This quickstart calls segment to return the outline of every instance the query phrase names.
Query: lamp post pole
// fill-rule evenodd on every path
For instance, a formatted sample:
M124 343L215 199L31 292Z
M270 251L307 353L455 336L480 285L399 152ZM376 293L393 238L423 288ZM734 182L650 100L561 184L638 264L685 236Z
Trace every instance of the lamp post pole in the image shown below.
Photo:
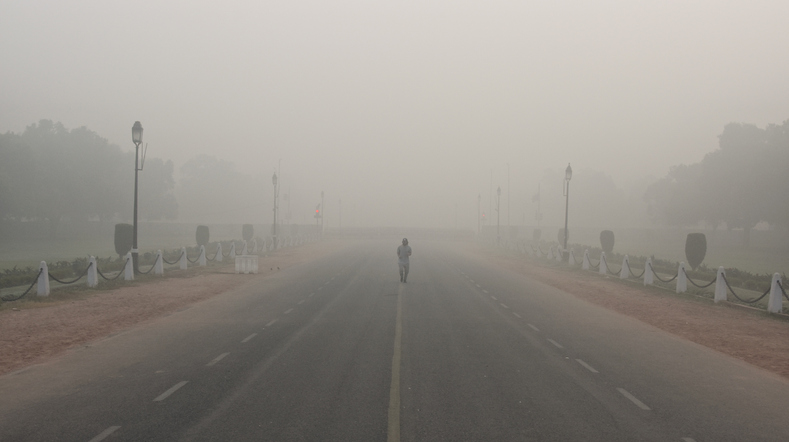
M500 243L500 203L501 189L500 185L497 189L497 209L496 207L497 213L497 245L501 244Z
M273 244L275 251L277 248L277 199L278 195L277 194L277 175L275 172L272 178L272 182L274 187L274 198L273 215L274 213L273 220Z
M138 173L140 169L139 166L139 148L142 143L143 129L140 122L136 121L133 126L132 133L133 142L135 145L135 169L134 192L133 221L132 255L133 265L133 271L135 274L139 273L138 246Z
M320 232L322 236L324 232L325 207L324 202L324 191L322 191L321 194L321 209L323 213L321 214L320 223Z
M569 262L569 252L567 249L569 233L568 230L568 224L569 202L569 184L572 177L572 169L569 162L566 169L565 182L565 187L564 185L566 200L565 227L564 228L564 243L563 258L562 256L564 262Z
M478 194L478 236L480 235L481 231L481 194Z

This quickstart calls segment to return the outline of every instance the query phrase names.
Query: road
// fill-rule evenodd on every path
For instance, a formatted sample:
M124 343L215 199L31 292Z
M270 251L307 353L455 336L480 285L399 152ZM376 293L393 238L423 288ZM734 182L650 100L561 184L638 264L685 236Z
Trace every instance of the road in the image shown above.
M590 304L561 291L468 256L449 243L412 241L411 275L407 284L399 283L395 252L397 241L353 241L333 254L287 269L168 316L93 343L48 363L0 377L0 441L543 441L789 441L789 381L626 317Z

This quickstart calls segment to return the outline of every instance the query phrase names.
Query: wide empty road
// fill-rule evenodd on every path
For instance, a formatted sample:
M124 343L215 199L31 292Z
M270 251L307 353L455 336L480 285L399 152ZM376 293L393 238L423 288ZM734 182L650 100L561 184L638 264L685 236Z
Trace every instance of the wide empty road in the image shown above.
M245 276L251 283L179 312L91 344L49 363L0 377L0 441L640 441L789 441L789 383L781 378L616 313L591 305L559 290L491 265L456 245L412 239L411 275L407 284L399 283L395 252L399 241L347 240L335 253L266 277Z

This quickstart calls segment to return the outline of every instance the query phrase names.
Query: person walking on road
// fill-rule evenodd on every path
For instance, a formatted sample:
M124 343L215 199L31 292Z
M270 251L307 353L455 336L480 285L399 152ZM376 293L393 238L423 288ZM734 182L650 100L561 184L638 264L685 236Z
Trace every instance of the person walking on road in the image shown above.
M400 279L401 282L406 283L409 270L409 258L412 254L412 250L408 243L407 238L403 238L402 243L397 249L398 263L399 267Z

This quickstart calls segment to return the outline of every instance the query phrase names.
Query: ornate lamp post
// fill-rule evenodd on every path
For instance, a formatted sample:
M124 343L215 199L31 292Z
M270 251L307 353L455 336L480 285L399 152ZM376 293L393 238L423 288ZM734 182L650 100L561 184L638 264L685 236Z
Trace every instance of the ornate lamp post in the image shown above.
M275 172L272 177L272 181L274 188L274 203L273 212L274 216L273 217L273 242L274 248L276 251L278 241L277 240L277 199L278 195L277 188L277 175Z
M569 162L565 172L565 179L564 194L566 197L566 211L565 216L564 239L564 248L562 257L564 262L569 262L569 252L567 249L569 233L568 230L569 197L569 184L572 177L572 169Z
M139 148L142 143L143 133L143 128L140 122L136 121L133 126L132 131L132 138L135 145L135 169L134 192L133 225L133 240L132 248L133 270L135 274L139 272L138 249L138 172L141 171L139 157Z

